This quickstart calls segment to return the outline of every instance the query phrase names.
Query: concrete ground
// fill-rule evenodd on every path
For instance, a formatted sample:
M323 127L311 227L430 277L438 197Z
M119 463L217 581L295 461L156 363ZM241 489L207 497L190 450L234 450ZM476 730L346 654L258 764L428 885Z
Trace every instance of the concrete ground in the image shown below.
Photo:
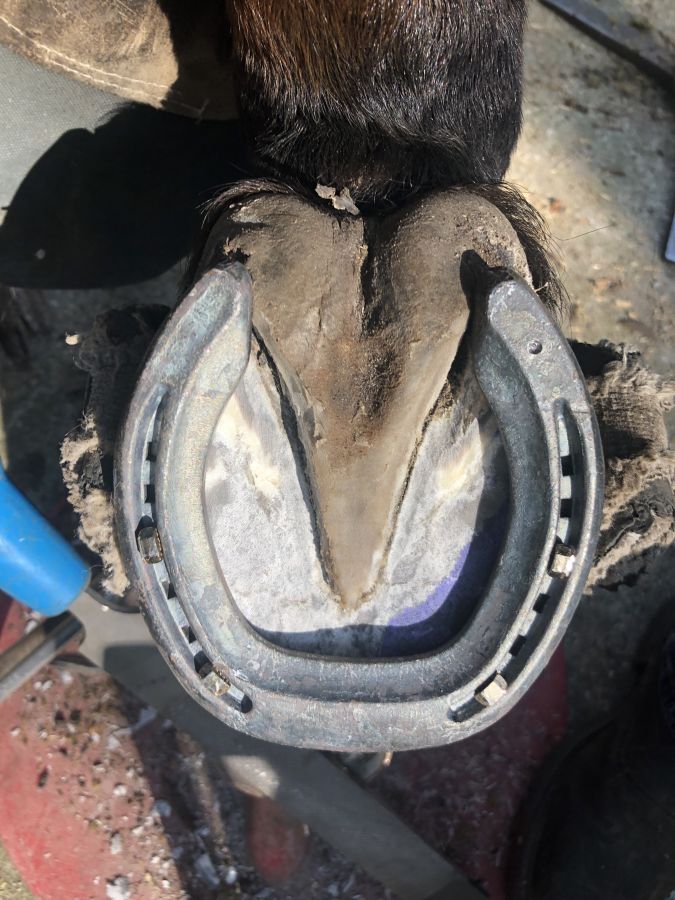
M23 883L11 860L0 843L0 897L4 900L30 900L33 896L28 890Z
M509 174L546 218L559 249L571 302L570 334L590 342L603 338L638 346L649 364L663 373L673 372L675 304L675 265L664 263L662 253L675 206L675 119L672 99L633 68L536 3L532 4L526 44L525 128ZM59 483L58 445L65 431L76 424L85 378L72 368L62 334L82 331L97 311L135 301L140 294L159 301L172 295L177 273L176 268L139 286L110 289L41 291L58 325L48 332L38 329L28 338L31 350L49 369L19 371L2 362L3 412L12 447L22 447L12 461L14 474L21 487L39 501L42 487ZM672 566L666 561L651 577L614 592L597 592L582 604L566 640L572 721L578 723L600 715L620 697L630 682L633 650L652 613L666 598L662 584L672 584ZM355 897L356 884L365 884L357 874L353 882L346 861L332 863L324 847L313 851L326 870L315 882L310 896L329 897L344 889L343 897ZM675 6L667 0L624 0L625 8L657 28L675 48ZM23 898L21 882L0 849L0 897ZM49 380L53 401L59 401L59 416L51 419L36 387ZM288 896L282 889L264 888L252 877L252 894L274 900ZM49 512L67 528L68 511L60 507ZM610 10L618 0L604 0Z
M605 338L638 346L650 366L663 373L672 372L675 313L675 265L663 261L663 250L675 207L675 88L669 96L634 68L537 3L532 3L527 34L524 129L508 175L547 219L560 254L565 281L571 300L570 336L591 342ZM647 3L634 0L621 4L636 14L650 14L651 22L669 36L675 56L675 7L666 0Z

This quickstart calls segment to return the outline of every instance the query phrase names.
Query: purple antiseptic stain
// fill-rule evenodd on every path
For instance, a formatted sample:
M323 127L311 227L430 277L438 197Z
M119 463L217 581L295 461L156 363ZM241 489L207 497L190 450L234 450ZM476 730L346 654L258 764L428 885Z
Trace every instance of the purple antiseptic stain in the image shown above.
M416 606L411 606L398 613L389 623L389 627L404 627L426 621L432 615L445 603L452 589L456 584L468 558L471 541L462 550L451 572L422 603Z
M448 641L463 625L477 601L485 590L497 560L505 532L508 502L494 516L485 521L480 531L463 547L448 576L420 603L411 605L395 615L384 629L380 651L380 656L406 655L429 651Z

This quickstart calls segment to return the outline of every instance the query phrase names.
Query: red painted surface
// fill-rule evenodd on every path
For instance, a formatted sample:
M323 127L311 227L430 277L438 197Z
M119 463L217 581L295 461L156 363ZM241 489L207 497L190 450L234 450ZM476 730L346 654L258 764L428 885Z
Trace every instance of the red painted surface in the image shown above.
M4 736L0 748L0 778L3 784L1 837L4 844L27 885L38 896L47 900L62 900L66 897L78 898L105 897L105 881L101 881L101 861L108 855L107 840L101 832L91 826L86 811L76 817L63 800L62 779L70 780L74 774L68 759L24 737L5 739L10 723L20 722L23 697L15 696L0 708L0 728Z
M150 789L136 742L128 727L128 717L135 721L138 711L129 707L112 682L104 673L82 673L50 666L31 683L0 705L0 839L26 884L39 900L86 900L106 897L106 884L121 875L129 879L135 898L181 897L160 815L152 812L156 793ZM24 633L28 614L18 604L2 602L0 619L3 623L0 646L10 644ZM174 883L176 890L162 886L167 880ZM110 852L119 843L121 851Z
M71 762L61 749L66 749L60 740L55 748L27 725L33 711L27 704L22 690L0 705L0 783L3 787L0 802L0 839L30 889L44 900L61 900L65 897L79 898L105 897L105 882L97 886L92 882L100 874L98 861L104 852L104 837L91 827L85 817L64 814L62 779L73 775ZM3 599L4 610L0 613L3 627L0 633L0 649L10 645L22 635L26 626L26 617L20 605ZM54 700L57 692L63 695L63 685L53 684L50 700ZM40 725L38 716L34 724Z
M248 848L253 864L266 882L272 885L283 884L291 878L303 862L307 851L307 836L304 826L288 815L278 803L263 797L249 797L247 804L247 832Z

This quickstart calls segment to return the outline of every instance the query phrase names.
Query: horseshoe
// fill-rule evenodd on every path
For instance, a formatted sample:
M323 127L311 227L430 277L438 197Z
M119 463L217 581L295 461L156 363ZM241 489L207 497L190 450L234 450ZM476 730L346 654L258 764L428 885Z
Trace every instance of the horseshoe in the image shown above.
M464 738L493 723L518 701L541 672L563 635L578 602L593 559L602 508L603 462L598 429L581 372L563 335L528 284L511 270L488 268L476 254L467 255L465 290L473 306L470 337L475 375L497 421L508 462L511 496L508 532L488 587L463 630L442 648L416 657L349 659L289 651L271 643L254 630L234 602L212 547L205 507L203 486L211 436L250 359L252 286L244 264L226 261L204 273L162 330L140 376L119 440L115 469L115 499L118 536L128 570L141 593L144 614L164 656L186 691L225 724L254 736L283 744L339 751L404 750L445 744Z

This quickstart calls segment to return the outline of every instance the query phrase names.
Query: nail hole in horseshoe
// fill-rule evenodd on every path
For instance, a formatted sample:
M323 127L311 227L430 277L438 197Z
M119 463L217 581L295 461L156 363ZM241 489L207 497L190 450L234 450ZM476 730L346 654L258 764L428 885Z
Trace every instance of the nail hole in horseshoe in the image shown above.
M528 344L528 350L530 354L535 355L539 354L543 349L541 341L536 340L531 340Z

